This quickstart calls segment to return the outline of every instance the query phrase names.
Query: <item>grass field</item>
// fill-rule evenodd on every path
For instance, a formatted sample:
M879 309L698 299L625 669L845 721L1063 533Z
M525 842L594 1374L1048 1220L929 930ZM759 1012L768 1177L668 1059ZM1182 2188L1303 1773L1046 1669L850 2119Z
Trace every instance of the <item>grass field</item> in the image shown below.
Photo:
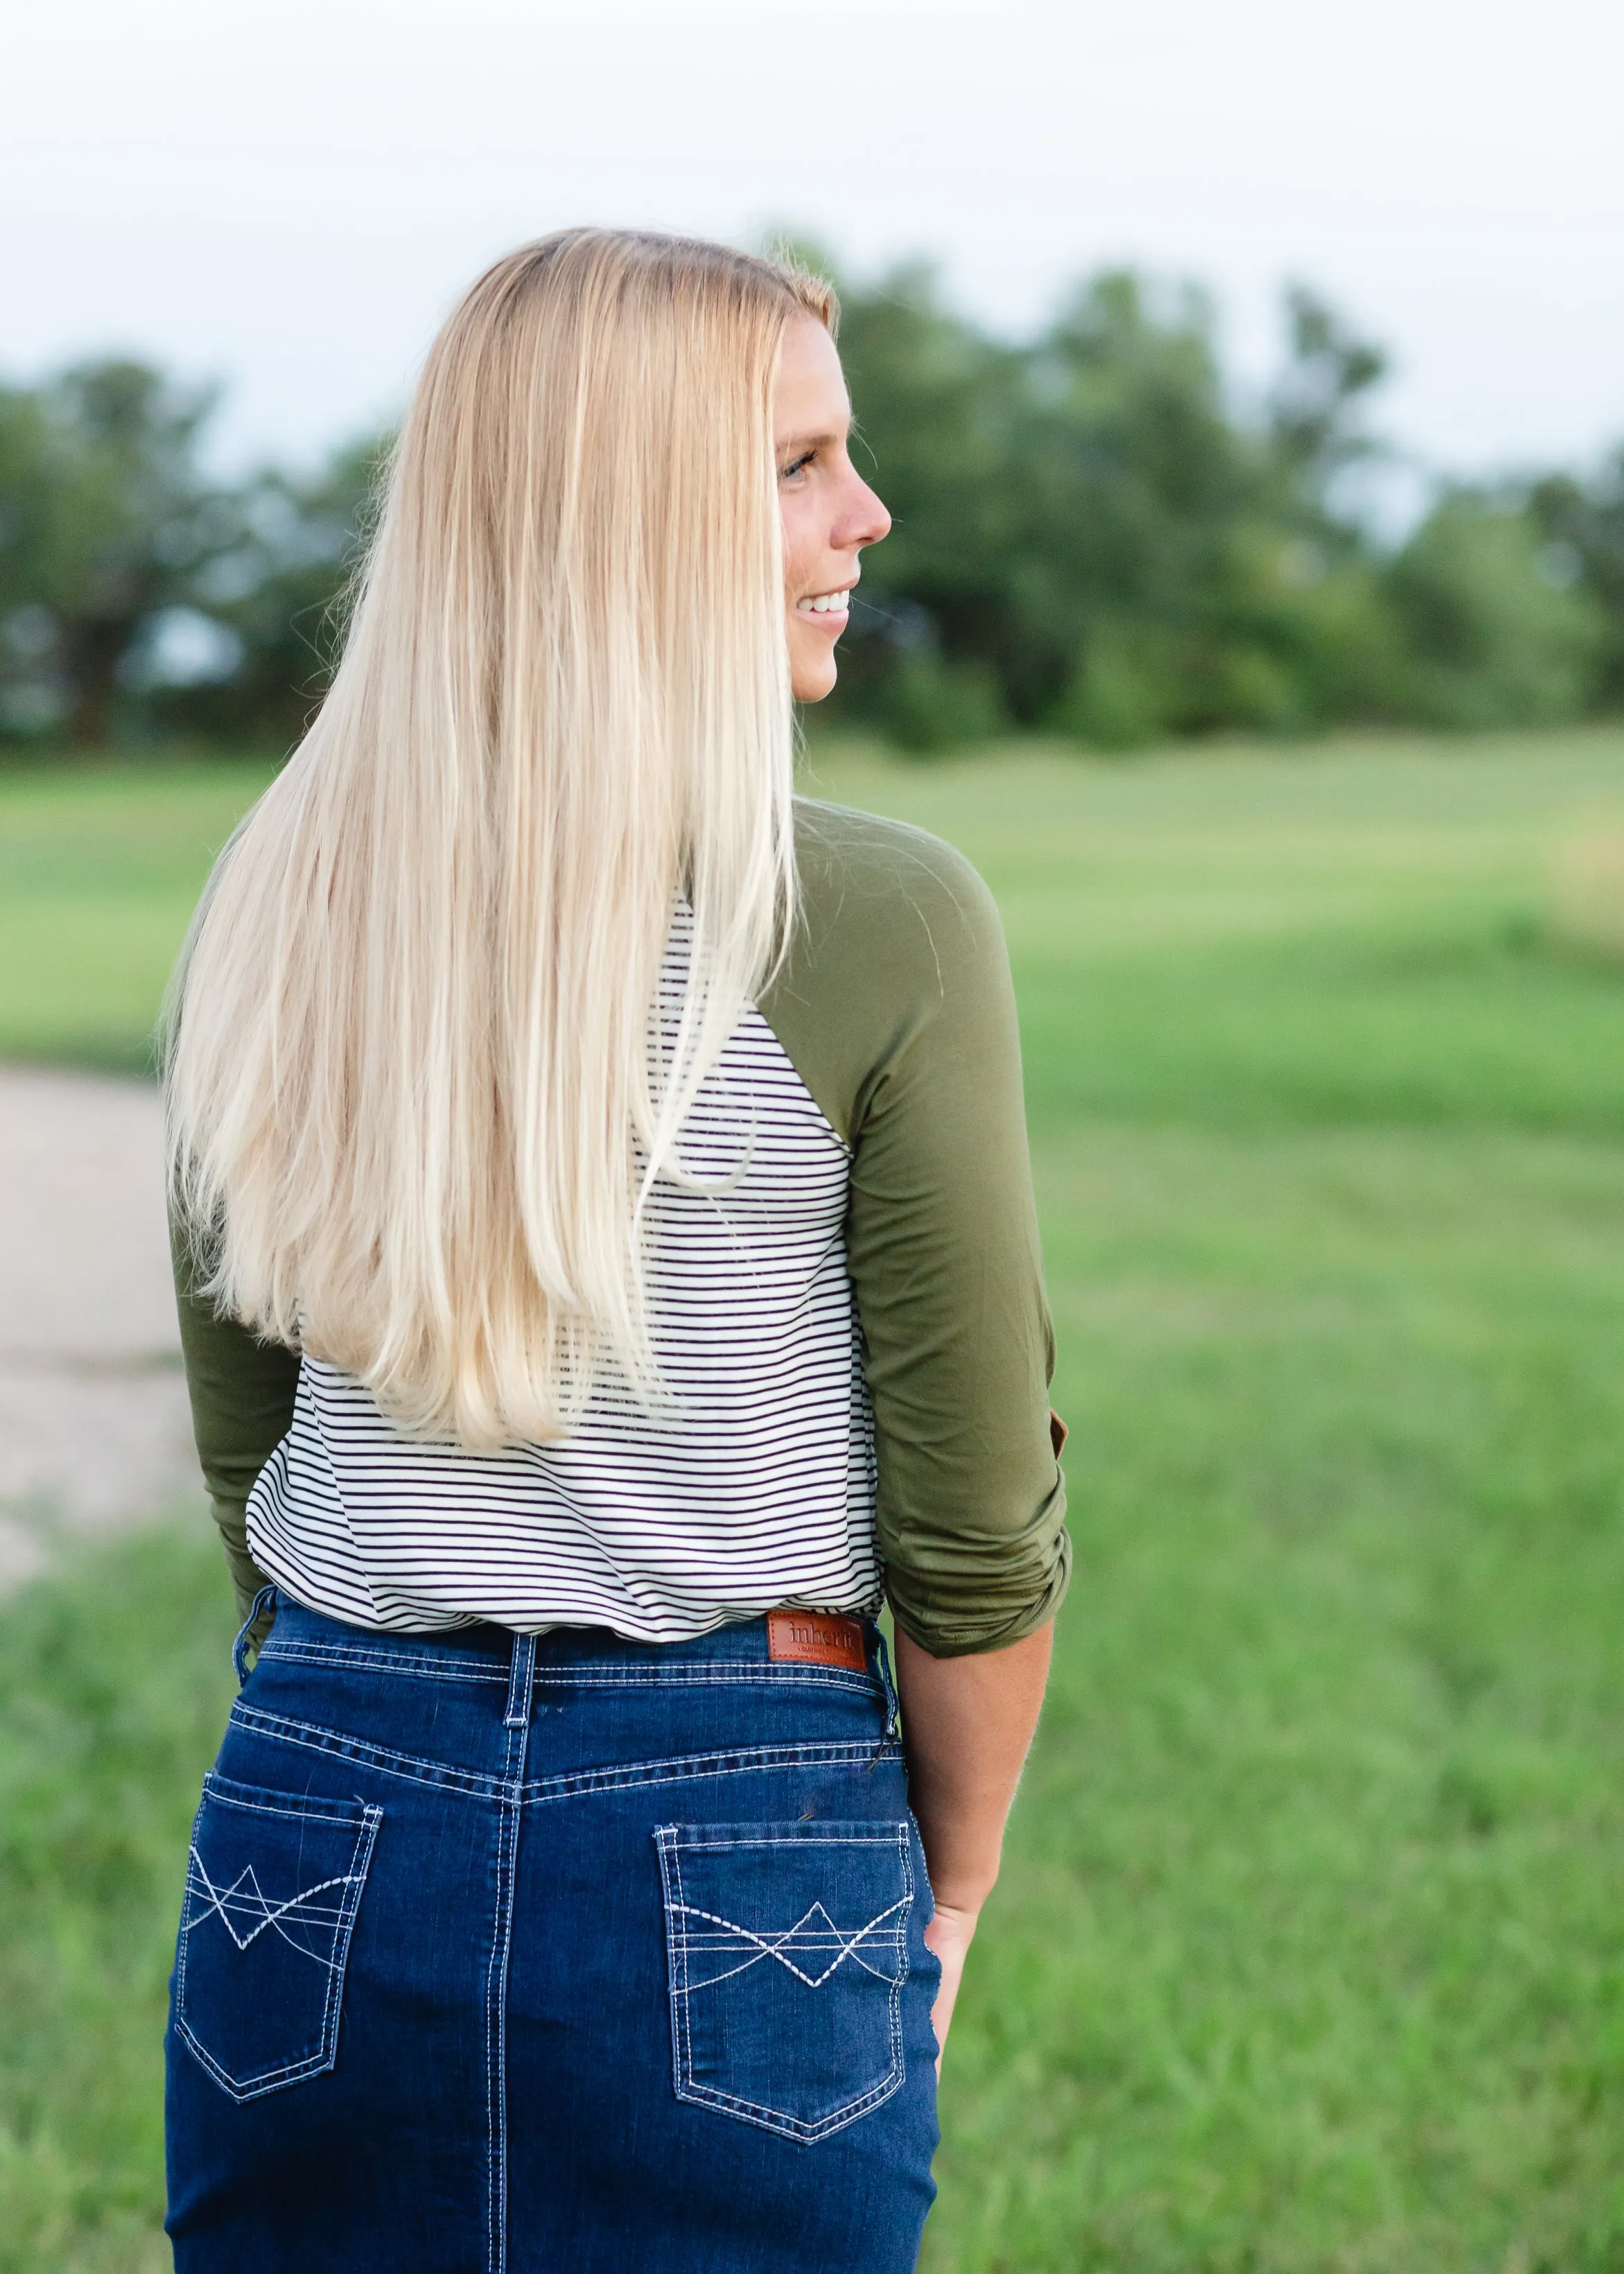
M0 1058L64 1058L115 1072L149 1071L154 1015L203 879L218 848L268 775L268 769L196 764L184 766L0 772Z
M941 2274L1624 2274L1624 974L1552 915L1575 846L1624 835L1624 734L1537 742L1209 754L1104 767L1032 751L916 770L821 749L813 787L920 820L965 847L999 892L1019 976L1078 1546L1051 1700L960 2012L944 2084L941 2195L922 2263ZM119 1548L111 1572L70 1571L0 1609L0 1974L9 2024L0 2035L0 2269L156 2269L156 2035L187 1811L225 1700L216 1652L226 1614L207 1546L160 1538ZM224 769L0 781L0 1050L132 1065L205 862L253 785Z

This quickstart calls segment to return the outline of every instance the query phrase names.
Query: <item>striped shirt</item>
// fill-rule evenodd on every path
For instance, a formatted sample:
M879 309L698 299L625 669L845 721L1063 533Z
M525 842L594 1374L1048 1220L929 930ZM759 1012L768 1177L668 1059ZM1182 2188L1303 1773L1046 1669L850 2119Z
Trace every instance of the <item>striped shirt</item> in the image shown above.
M260 1570L306 1606L364 1627L427 1630L486 1620L535 1632L558 1623L605 1626L643 1642L675 1642L784 1604L855 1612L878 1607L873 1427L844 1238L851 1157L763 1015L751 1008L740 1021L684 1119L672 1174L657 1180L647 1211L648 1316L666 1395L651 1413L606 1367L568 1438L482 1453L406 1436L359 1382L310 1355L301 1367L292 1427L263 1470L247 1506L248 1545ZM692 922L684 910L674 925L660 981L658 1023L668 1046L688 979Z
M1004 1647L1055 1615L1070 1570L1064 1487L1051 1443L1047 1389L1053 1357L1027 1154L1016 1008L997 913L985 884L953 848L902 823L797 800L794 827L801 912L784 968L738 1027L685 1123L677 1173L654 1195L650 1319L669 1394L650 1416L607 1374L568 1439L485 1456L404 1437L357 1382L222 1314L196 1284L197 1235L177 1220L174 1239L181 1330L199 1457L244 1611L268 1575L299 1599L362 1626L430 1630L485 1618L523 1630L605 1623L633 1638L682 1638L781 1604L855 1612L886 1596L902 1630L939 1657ZM678 923L662 980L660 1028L666 1032L686 969L687 940Z

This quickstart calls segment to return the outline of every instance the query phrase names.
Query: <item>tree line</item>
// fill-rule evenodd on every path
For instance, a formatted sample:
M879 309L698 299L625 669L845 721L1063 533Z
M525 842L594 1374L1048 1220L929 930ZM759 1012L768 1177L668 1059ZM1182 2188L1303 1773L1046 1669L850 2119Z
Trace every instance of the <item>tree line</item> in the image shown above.
M1551 724L1624 711L1624 447L1597 469L1435 486L1428 508L1402 539L1387 539L1361 506L1361 474L1383 456L1370 415L1387 359L1311 290L1288 294L1283 363L1264 400L1244 404L1222 370L1208 302L1122 271L1087 279L1035 338L1002 341L948 305L930 268L914 265L843 290L841 345L860 420L857 450L893 513L893 535L866 560L834 711L921 753L1023 728L1107 749L1225 731L1297 734L1345 722L1469 728ZM0 738L71 747L178 734L264 745L292 742L320 701L341 633L343 596L375 496L388 437L359 438L306 475L271 466L229 484L208 476L204 447L216 398L133 359L78 364L33 387L0 387Z

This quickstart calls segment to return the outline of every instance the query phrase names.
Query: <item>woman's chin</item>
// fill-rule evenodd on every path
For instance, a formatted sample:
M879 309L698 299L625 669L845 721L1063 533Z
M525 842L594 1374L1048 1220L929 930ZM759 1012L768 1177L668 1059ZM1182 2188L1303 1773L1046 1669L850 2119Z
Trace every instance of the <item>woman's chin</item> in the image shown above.
M838 669L832 655L808 664L793 663L792 669L792 694L797 702L806 704L822 702L833 689L838 680Z

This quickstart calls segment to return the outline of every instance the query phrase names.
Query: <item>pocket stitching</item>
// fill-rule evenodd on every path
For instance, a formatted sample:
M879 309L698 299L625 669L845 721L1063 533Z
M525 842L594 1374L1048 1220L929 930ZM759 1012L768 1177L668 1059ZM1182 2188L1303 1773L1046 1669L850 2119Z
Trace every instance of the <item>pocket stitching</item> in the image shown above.
M205 1778L202 1796L194 1822L176 1968L175 2022L177 2031L213 2080L238 2105L332 2068L336 2060L338 2007L347 1971L350 1944L383 1811L380 1805L362 1803L359 1823L350 1814L324 1813L320 1803L309 1809L282 1804L271 1795L263 1803L241 1799L223 1790L212 1772ZM261 2073L245 2085L231 2079L199 2040L185 2018L184 2007L190 1937L199 1920L192 1915L191 1870L203 1811L210 1803L247 1813L277 1816L352 1828L357 1835L347 1873L348 1891L334 1931L334 1958L327 1962L328 1977L318 2052L303 2059Z
M804 1835L712 1840L704 1837L703 1826L689 1845L701 1850L801 1845L896 1847L902 1872L904 1922L893 1939L901 1945L901 1967L889 1988L890 2074L854 2100L812 2123L694 2081L690 2022L692 1989L688 1975L688 1934L673 1916L670 1895L674 1877L677 1907L685 1919L695 1908L687 1903L683 1887L678 1826L658 1826L655 1834L666 1894L665 1906L667 1946L680 1969L681 1989L673 1981L670 1997L673 2008L673 2090L680 2101L724 2112L802 2144L810 2144L853 2122L893 2094L906 2079L899 2001L909 1974L906 1920L912 1915L914 1885L906 1825L871 1834L848 1834L823 1837L818 1827L808 1826Z
M679 1902L685 1917L703 1919L727 1931L728 1934L742 1942L756 1945L759 1957L769 1957L782 1964L809 1988L819 1989L848 1957L871 1973L876 1971L861 1956L857 1946L877 1939L895 1948L903 1948L904 1931L900 1926L890 1929L882 1936L876 1934L883 1922L908 1905L906 1893L847 1939L832 1962L818 1977L808 1976L782 1954L781 1946L788 1942L802 1921L774 1940L722 1916L685 1902ZM711 1988L729 1975L712 1975L698 1987ZM840 1941L839 1929L833 1930L837 1944ZM684 1929L685 1938L690 1935L691 1930ZM815 1908L823 1909L820 1901Z

